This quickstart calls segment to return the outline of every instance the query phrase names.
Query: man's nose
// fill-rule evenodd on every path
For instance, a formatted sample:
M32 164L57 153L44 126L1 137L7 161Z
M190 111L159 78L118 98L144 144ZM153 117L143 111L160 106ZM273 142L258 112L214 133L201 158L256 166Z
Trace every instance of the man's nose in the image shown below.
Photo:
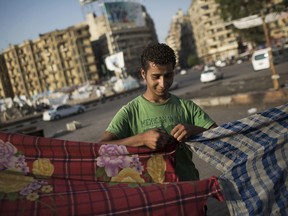
M165 85L165 78L163 77L162 76L159 80L159 85L160 87L164 87Z

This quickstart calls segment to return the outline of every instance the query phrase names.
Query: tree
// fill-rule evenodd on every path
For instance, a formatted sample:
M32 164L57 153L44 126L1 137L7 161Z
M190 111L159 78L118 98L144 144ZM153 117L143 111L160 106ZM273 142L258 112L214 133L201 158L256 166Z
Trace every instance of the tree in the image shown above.
M191 67L199 63L199 60L197 56L196 55L190 54L187 59L187 63L188 67Z
M282 3L276 4L275 5L273 0L232 0L234 1L228 0L215 0L215 2L219 4L219 12L221 17L226 21L230 21L235 20L249 16L254 15L259 15L263 10L265 13L276 12L280 12L285 10L288 6L288 0L283 0ZM235 28L234 32L238 34L242 39L253 42L257 44L261 44L266 43L263 36L264 34L262 26L240 30Z
M238 19L252 15L259 14L261 10L265 10L267 12L272 12L278 11L278 12L286 10L288 6L288 0L282 0L282 3L277 4L273 4L275 0L232 0L234 1L228 0L215 0L215 2L219 4L220 13L221 17L226 21L229 21Z

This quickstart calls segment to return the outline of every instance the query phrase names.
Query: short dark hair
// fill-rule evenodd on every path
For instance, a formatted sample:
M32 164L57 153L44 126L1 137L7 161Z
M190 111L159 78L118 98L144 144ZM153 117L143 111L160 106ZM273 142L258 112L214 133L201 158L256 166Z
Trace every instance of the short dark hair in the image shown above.
M153 44L149 44L143 51L141 57L141 66L144 71L147 71L149 68L149 62L152 62L156 64L157 65L165 65L171 63L172 63L173 69L175 68L176 62L176 58L174 50L166 44L162 43L151 43Z

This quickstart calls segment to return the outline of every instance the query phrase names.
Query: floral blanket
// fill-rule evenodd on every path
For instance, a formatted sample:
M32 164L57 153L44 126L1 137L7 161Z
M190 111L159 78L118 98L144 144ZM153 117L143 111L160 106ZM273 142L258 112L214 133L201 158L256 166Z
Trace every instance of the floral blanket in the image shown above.
M218 181L216 177L193 182L179 182L174 170L175 156L175 146L172 145L161 151L154 151L144 148L129 148L119 145L78 142L16 134L0 133L0 215L121 215L205 215L204 207L207 202L208 197L213 197L221 201L223 200Z

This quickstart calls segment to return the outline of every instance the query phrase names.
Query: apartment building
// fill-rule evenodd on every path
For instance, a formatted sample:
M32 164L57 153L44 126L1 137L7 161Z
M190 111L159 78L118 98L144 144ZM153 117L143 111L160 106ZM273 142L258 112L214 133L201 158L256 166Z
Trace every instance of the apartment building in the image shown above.
M14 96L25 95L29 97L48 91L54 91L68 86L79 85L91 80L97 80L98 78L97 70L95 60L90 42L90 36L88 24L80 24L61 30L57 30L44 34L40 34L38 39L32 40L28 40L19 45L10 45L3 53Z
M0 99L9 97L13 98L14 96L14 95L10 81L7 68L5 62L4 55L2 54L0 54Z
M193 32L197 49L198 57L202 59L205 63L214 62L218 60L223 60L230 59L237 56L239 51L237 51L238 45L236 35L232 32L232 28L231 24L224 22L217 10L218 8L218 4L216 4L214 0L193 0L188 11L193 28Z
M234 27L232 22L224 22L219 13L218 8L219 7L215 1L216 0L193 0L188 13L189 13L193 29L193 32L196 44L198 56L207 63L219 60L228 60L238 55L237 48L238 47L237 40L237 36L232 30ZM269 28L270 32L270 37L272 46L280 46L284 44L287 40L288 13L281 13L281 17L277 20L273 22L268 23ZM270 6L272 6L280 3L284 0L274 0Z
M2 52L4 59L4 64L7 69L7 76L11 83L12 95L15 96L23 95L30 97L45 92L58 90L65 87L82 84L89 81L98 81L101 77L108 78L114 75L112 71L107 71L105 64L105 57L121 51L124 53L125 66L124 71L127 75L139 76L140 60L140 54L149 42L158 42L155 27L153 21L143 5L133 2L110 2L111 5L124 6L126 9L132 6L137 10L137 20L143 20L142 25L133 21L129 22L120 22L111 23L105 15L97 16L93 13L87 14L85 21L65 29L52 31L44 34L40 34L39 37L33 40L27 40L18 45L11 45ZM1 97L10 97L6 90L8 86L0 85L0 89Z
M175 52L177 60L177 65L181 68L185 68L189 67L188 62L188 58L192 56L193 57L197 57L195 43L193 36L192 28L190 20L190 17L181 10L178 10L176 14L172 17L168 34L165 40L166 42Z
M272 47L277 47L288 46L288 12L282 13L281 14L280 19L279 19L275 22L270 23L268 24L270 31L270 35L271 43Z
M282 12L277 12L277 15L279 15L277 21L269 23L268 26L268 27L270 31L270 35L272 46L278 47L283 46L288 46L288 14L287 10ZM267 6L273 7L273 5L275 5L283 3L286 0L273 0L271 4Z
M104 64L104 59L108 56L122 51L124 56L125 66L125 73L128 75L138 76L140 65L140 54L142 51L149 43L158 41L154 23L152 19L148 13L143 5L139 4L139 13L137 13L137 19L143 19L143 23L141 24L134 22L134 20L130 22L121 22L121 21L112 23L107 17L107 14L105 15L98 16L94 13L88 13L86 16L86 21L89 26L91 37L91 42L93 45L94 55L102 58L97 59ZM135 2L122 2L120 3L115 2L111 3L117 4L123 6L130 5L137 6ZM112 75L113 72L107 72L102 65L98 65L98 68L104 69L101 73L103 73L99 76L104 76L108 74ZM125 11L128 13L130 11Z

